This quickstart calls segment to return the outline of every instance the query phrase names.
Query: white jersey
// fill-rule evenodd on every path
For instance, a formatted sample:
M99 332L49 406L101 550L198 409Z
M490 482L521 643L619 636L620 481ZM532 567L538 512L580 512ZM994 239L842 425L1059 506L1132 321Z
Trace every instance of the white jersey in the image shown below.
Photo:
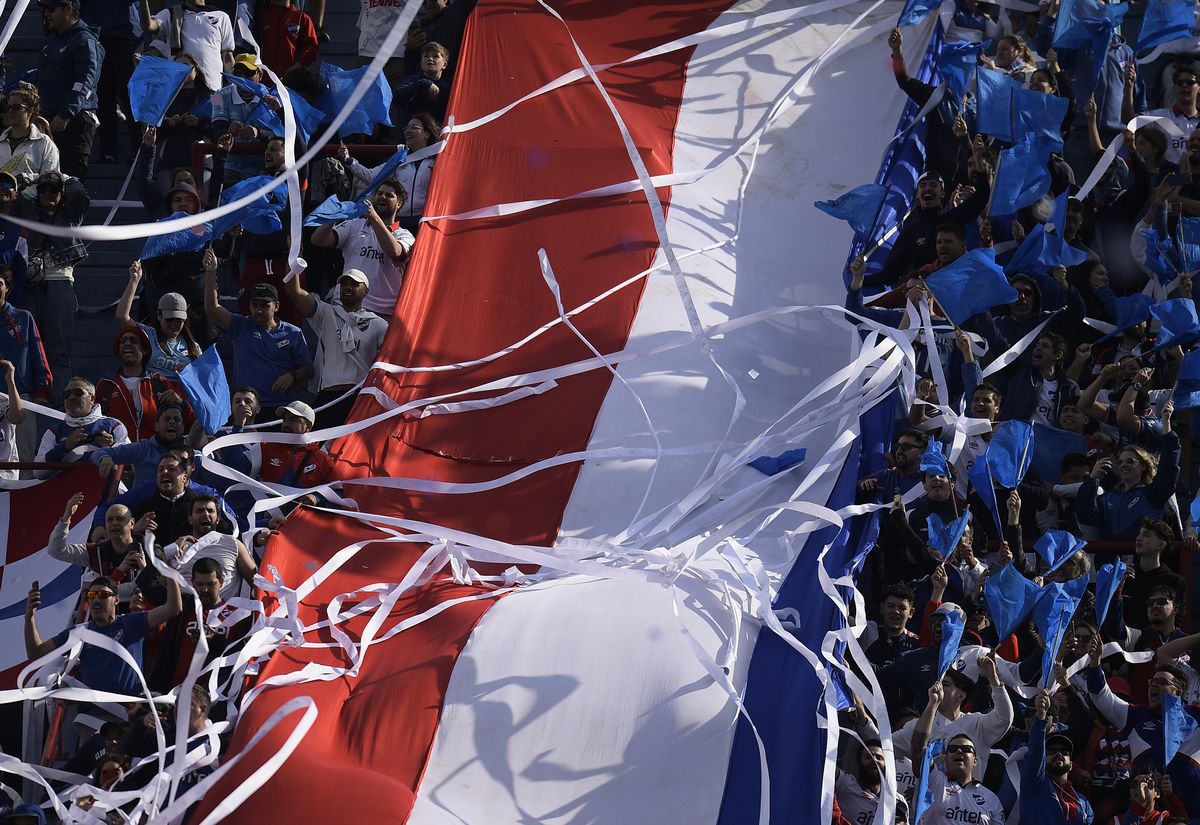
M241 584L241 577L237 571L238 547L238 540L230 535L218 533L214 531L206 535L192 546L198 548L194 552L190 546L182 553L183 563L178 566L178 572L186 579L190 579L193 566L200 558L213 558L220 564L224 583L221 592L221 600L225 601L237 595ZM175 546L166 551L167 558L173 558L172 551Z
M1161 117L1165 118L1167 122L1173 124L1174 128L1168 127L1161 121L1150 125L1166 133L1168 140L1168 144L1164 160L1178 164L1187 147L1188 139L1191 134L1200 123L1200 114L1196 117L1190 117L1172 107L1152 110L1145 113L1146 116Z
M1003 807L995 794L974 779L965 786L947 778L941 770L932 769L929 781L933 802L922 819L922 825L956 825L960 823L970 823L974 825L1003 825L1005 821Z
M873 822L878 803L878 795L862 788L856 777L848 773L843 772L838 775L835 784L835 796L843 816L850 822L856 825L869 825Z
M12 424L7 415L10 405L9 399L5 396L0 396L0 461L9 462L19 461L16 436L16 425ZM0 480L9 480L14 481L19 478L19 470L0 470Z

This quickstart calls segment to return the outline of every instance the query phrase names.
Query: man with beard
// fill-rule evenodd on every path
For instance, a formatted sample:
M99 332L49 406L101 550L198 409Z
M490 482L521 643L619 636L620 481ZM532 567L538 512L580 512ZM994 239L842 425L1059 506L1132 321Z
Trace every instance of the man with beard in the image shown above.
M1147 590L1144 613L1147 623L1139 629L1130 628L1125 625L1124 611L1120 605L1114 605L1106 622L1107 638L1115 638L1125 649L1133 652L1154 651L1169 643L1185 637L1184 631L1177 626L1179 598L1177 591L1170 584L1160 583ZM1132 699L1136 702L1143 702L1147 699L1148 687L1154 675L1154 660L1147 662L1131 664L1128 673ZM1131 617L1140 624L1140 617Z
M233 536L216 530L222 519L220 504L216 496L201 494L194 497L188 519L190 533L179 538L176 543L179 556L189 558L177 567L184 576L190 575L203 559L213 559L218 566L221 580L220 599L235 597L239 589L241 580L251 585L258 568L255 561L243 543ZM170 559L170 547L166 552Z
M171 449L181 445L186 432L183 413L179 407L165 406L159 408L154 434L150 437L116 447L97 451L88 457L98 466L101 477L108 477L118 465L133 465L134 483L140 483L154 477L160 459Z
M921 821L924 825L970 822L982 825L1002 825L1005 821L1002 805L997 797L976 779L976 774L981 772L979 754L981 749L986 754L988 747L967 733L955 733L946 738L941 769L930 769L929 788L933 801ZM921 717L910 724L913 728L913 752L919 757L932 742L944 737L932 732L942 704L944 683L935 683L930 687L926 707Z
M369 289L362 306L388 321L394 313L407 260L415 240L412 234L400 226L396 216L407 198L407 192L395 178L390 178L379 186L374 197L367 205L365 216L317 228L311 239L313 246L328 248L337 247L342 251L346 268L359 270L367 275Z
M120 603L128 603L135 587L134 579L147 564L140 544L135 543L132 532L134 519L128 507L123 504L112 504L104 511L104 540L85 544L66 543L71 521L84 499L84 493L77 493L68 500L61 518L54 526L49 538L48 551L51 558L71 564L84 566L98 575L111 577L117 584Z
M860 501L875 500L873 494L880 494L883 500L892 500L897 495L902 495L922 481L920 466L921 457L928 445L929 435L917 429L905 429L898 434L892 452L893 467L876 472L859 482Z
M94 29L80 19L80 0L39 0L46 39L37 61L37 75L43 115L49 120L51 133L60 153L60 167L63 173L81 179L86 177L92 144L98 125L96 96L104 53Z
M1030 727L1028 750L1021 762L1021 820L1048 825L1092 825L1094 812L1087 798L1074 788L1069 778L1073 763L1074 746L1069 736L1053 732L1047 737L1047 718L1051 702L1048 691L1042 689L1034 699L1035 717Z
M1185 672L1174 664L1158 663L1146 693L1146 705L1130 703L1112 693L1101 665L1102 641L1098 636L1091 645L1089 666L1086 671L1089 696L1100 715L1128 739L1134 770L1140 770L1147 765L1162 766L1164 759L1165 737L1163 733L1163 696L1183 697L1188 685L1188 678ZM1187 753L1195 751L1200 734L1199 726L1177 754L1165 768L1164 773L1170 776L1174 788L1188 812L1200 811L1200 767ZM1182 711L1200 726L1200 705L1182 705Z
M43 436L35 460L39 462L67 462L86 461L88 452L128 443L129 439L125 426L117 419L103 415L99 404L95 402L95 389L91 382L79 377L70 378L64 393L64 420L49 428ZM49 475L49 471L37 471L44 477Z
M134 535L139 537L150 531L154 533L157 543L164 546L176 542L180 536L187 535L191 528L192 501L200 494L188 487L191 469L190 465L173 452L169 452L158 461L155 492L132 505L131 510L136 519L133 529ZM233 524L223 518L217 529L224 533L233 533Z
M159 409L163 407L185 408L185 392L181 385L158 374L149 372L146 367L151 351L151 344L144 331L135 325L119 330L113 341L113 349L120 362L120 368L100 379L96 386L96 399L104 413L122 422L133 441L152 437L156 432ZM191 419L189 410L184 419Z
M857 769L853 774L839 770L835 786L835 796L843 817L854 825L868 825L874 821L881 791L885 756L880 741L876 739L865 739L858 751ZM897 812L907 812L907 805L903 797L897 797Z
M1004 402L1001 409L1000 420L1013 420L1030 421L1052 427L1057 425L1061 405L1068 399L1076 399L1081 392L1077 384L1066 375L1063 364L1067 349L1065 341L1061 335L1044 333L1035 340L1032 350L1032 363L1028 366L1017 370L1008 381L1004 391Z

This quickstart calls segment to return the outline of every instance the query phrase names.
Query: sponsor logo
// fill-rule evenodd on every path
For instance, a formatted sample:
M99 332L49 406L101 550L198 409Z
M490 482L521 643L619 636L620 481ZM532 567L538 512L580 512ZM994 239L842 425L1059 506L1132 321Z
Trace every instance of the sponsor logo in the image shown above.
M314 472L317 468L316 464L311 464L303 467L301 473L309 473Z
M979 823L983 823L982 813L978 811L973 811L961 808L950 808L945 811L944 817L946 822Z

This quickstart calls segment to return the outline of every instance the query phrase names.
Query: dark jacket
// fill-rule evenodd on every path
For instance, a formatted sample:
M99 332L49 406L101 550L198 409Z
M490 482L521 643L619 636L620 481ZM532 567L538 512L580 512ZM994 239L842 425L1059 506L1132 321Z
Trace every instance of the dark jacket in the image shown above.
M38 202L36 184L24 189L15 205L15 212L20 218L61 226L78 226L82 224L90 203L90 198L82 182L70 176L64 176L64 192L59 208L52 214L45 211ZM50 236L33 229L26 229L29 262L40 258L46 266L74 266L87 257L87 248L80 239ZM30 265L30 279L38 267Z
M50 121L57 115L69 120L81 111L96 111L98 100L96 92L104 53L95 29L80 20L67 31L47 37L37 61L37 83L41 97L41 113Z
M1174 431L1161 435L1161 457L1154 480L1148 484L1142 483L1127 491L1116 489L1106 491L1103 495L1097 495L1097 481L1089 476L1079 487L1076 499L1078 516L1081 523L1104 528L1110 541L1133 541L1144 517L1162 518L1163 509L1175 491L1179 473L1180 439Z
M1012 374L1002 388L1003 400L999 420L1011 420L1030 421L1036 410L1040 387L1045 380L1040 371L1031 366L1021 366ZM1058 391L1055 401L1055 409L1051 411L1050 419L1057 423L1059 412L1064 403L1069 400L1073 402L1081 393L1079 386L1060 369L1058 381Z

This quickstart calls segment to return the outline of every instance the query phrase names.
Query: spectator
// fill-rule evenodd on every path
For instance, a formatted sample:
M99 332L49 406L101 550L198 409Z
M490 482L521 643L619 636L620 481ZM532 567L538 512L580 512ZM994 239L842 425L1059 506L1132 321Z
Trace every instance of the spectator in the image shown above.
M25 412L21 396L16 383L16 367L11 361L0 358L0 373L4 378L4 391L8 397L0 397L0 462L16 462L20 460L17 442L17 427L25 420ZM19 477L16 469L0 469L0 481L16 481Z
M290 0L270 0L257 5L255 17L255 37L261 48L260 55L262 60L279 75L298 67L308 68L316 62L319 54L319 44L313 20Z
M1063 363L1067 349L1066 340L1060 335L1047 333L1038 337L1034 343L1031 365L1017 370L1012 376L1004 389L1004 400L1000 416L1002 420L1015 420L1030 421L1052 427L1057 426L1062 405L1069 399L1076 399L1080 394L1080 388L1064 374Z
M128 128L130 153L140 141L141 126L135 121L129 100L128 84L135 67L135 51L140 41L140 32L135 32L135 24L129 3L111 3L100 0L81 0L81 15L83 20L97 32L102 56L97 89L98 98L99 136L101 160L106 163L116 163L118 155L118 124L123 120Z
M120 604L127 604L133 594L134 581L147 563L141 546L134 541L132 530L134 519L128 507L120 503L96 508L98 513L103 511L104 536L102 541L85 543L68 543L70 522L85 499L83 493L77 493L68 500L61 518L55 524L49 537L48 552L51 557L60 561L85 567L96 575L110 578L116 583Z
M232 69L234 45L233 27L229 16L223 11L207 8L204 0L189 0L187 5L176 11L182 17L178 22L172 18L172 8L166 8L152 16L148 0L138 0L141 27L147 34L156 35L151 46L166 58L180 50L193 57L203 78L203 85L210 90L221 89L221 73ZM174 31L177 24L179 28L177 42L181 43L182 49L174 49L169 45L175 38Z
M263 482L296 488L311 488L337 479L337 469L332 460L319 443L309 444L288 444L273 442L257 442L251 445L250 458L253 473ZM282 421L282 433L301 435L312 431L315 421L315 413L306 403L295 401L274 411ZM299 498L296 503L314 505L322 500L313 492Z
M922 481L923 475L920 468L921 457L928 445L928 435L920 430L909 429L901 432L897 437L892 451L893 467L875 473L859 482L859 493L873 494L886 500L891 500L897 495L902 495Z
M214 93L210 126L211 133L218 137L227 133L241 143L263 143L265 137L269 137L264 128L245 122L259 105L262 98L245 86L230 82ZM228 186L257 174L262 170L262 157L253 155L228 155L224 163L222 176L214 175L214 181L219 181ZM236 77L254 84L261 84L264 76L253 54L240 54L235 58L231 73Z
M128 443L129 437L125 426L115 418L104 415L95 399L95 389L91 382L78 377L70 378L64 393L64 419L46 431L41 441L35 460L39 462L69 462L86 461L88 452ZM44 471L38 471L42 478L49 474Z
M172 381L177 381L179 372L201 354L201 345L192 330L191 317L192 307L184 296L176 292L167 292L156 299L157 310L152 323L135 322L149 344L148 371ZM130 270L130 281L117 305L117 322L124 328L135 324L131 315L132 301L141 277L140 262L135 261ZM207 318L199 307L203 305L203 291L194 314L202 325L207 325Z
M388 328L387 322L362 306L369 289L367 276L361 270L347 269L338 280L339 302L331 304L319 300L301 287L297 277L285 284L288 296L304 315L317 340L315 364L317 391L316 406L331 405L316 416L317 429L338 426L344 422L355 400L351 390L363 381L383 344Z
M369 291L364 303L365 308L390 321L398 299L405 266L415 240L411 233L401 227L397 219L397 214L407 199L407 192L394 177L380 185L367 207L365 217L319 226L310 240L315 247L337 247L342 251L346 268L365 272L369 283Z
M86 592L89 620L85 625L87 629L102 634L126 649L141 669L141 649L136 643L152 630L178 614L182 605L179 587L172 581L166 580L167 603L148 611L135 611L117 616L117 584L110 578L101 576L90 582ZM144 695L138 675L114 654L102 648L85 643L79 658L79 680L91 690L139 697ZM43 640L36 625L35 613L41 602L41 591L35 587L29 591L25 616L25 642L27 657L37 660L65 644L71 631L66 630L49 640Z
M1122 587L1124 609L1126 616L1146 616L1147 601L1152 590L1165 585L1176 596L1179 603L1183 603L1186 587L1185 579L1163 563L1162 558L1173 551L1173 531L1169 525L1160 519L1148 517L1142 520L1134 541L1134 551L1137 561L1132 578L1126 581Z
M1173 70L1172 83L1175 95L1175 104L1171 107L1156 109L1146 112L1147 116L1164 118L1173 125L1174 129L1163 128L1156 124L1150 124L1169 139L1170 143L1165 152L1165 161L1178 165L1187 147L1188 139L1200 121L1200 111L1197 107L1197 94L1200 89L1200 76L1190 65L1180 64ZM1134 117L1134 109L1131 86L1127 85L1122 117L1127 122Z
M39 0L46 39L37 62L37 79L41 100L41 111L50 121L50 131L60 153L60 166L62 173L81 180L86 178L93 140L98 126L96 90L99 84L104 51L94 29L80 19L80 0Z
M40 113L41 100L36 86L22 82L7 94L6 108L4 114L4 131L0 133L0 169L13 175L20 185L32 182L43 172L59 170L59 150L50 136L42 132L33 121Z
M19 196L18 180L10 173L0 170L0 267L12 272L13 290L6 298L19 305L23 303L23 289L27 274L26 258L28 250L24 229L7 220L7 216L12 215Z
M400 226L415 235L422 217L434 167L435 155L415 160L407 160L395 171L395 177L409 194L398 215ZM427 112L417 112L410 118L404 128L404 140L410 156L431 145L441 139L441 127ZM378 172L379 167L367 168L357 161L344 146L338 146L338 157L356 181L362 184L369 184Z
M192 502L200 494L188 486L192 467L174 453L167 453L158 462L155 489L153 493L132 504L130 508L135 518L133 531L135 536L142 536L148 531L153 532L158 543L164 546L174 543L182 536L187 535L191 529ZM218 532L233 533L234 525L223 517L216 528Z
M853 773L839 771L835 787L836 799L843 815L852 823L866 823L874 820L882 787L882 777L885 761L883 749L878 739L867 739L858 748L857 770Z
M96 451L89 456L90 461L98 465L100 474L105 477L109 476L117 465L132 465L134 482L144 482L154 477L160 460L171 448L180 446L186 433L183 412L180 407L160 405L158 409L155 430L152 436L119 446Z
M912 589L899 582L885 588L883 601L880 607L882 622L877 625L871 623L860 642L869 661L877 668L887 667L903 655L919 646L919 636L906 628L914 613L914 597Z
M191 559L182 563L179 568L184 575L191 575L195 565L202 559L211 559L218 565L222 583L220 591L222 600L236 596L242 581L251 586L257 571L257 565L243 543L235 537L217 530L222 521L221 503L215 495L199 494L192 499L192 508L189 518L190 534L180 537L177 544L180 554L191 555ZM199 541L202 546L191 549Z
M249 291L250 316L233 314L219 305L215 281L215 257L210 250L206 255L206 311L216 327L231 334L235 359L234 384L241 386L251 386L257 391L264 406L272 407L285 404L296 397L303 385L314 373L311 356L300 329L290 323L276 319L279 303L278 291L270 284L258 284Z
M159 408L186 406L184 389L178 382L147 370L146 365L151 349L144 330L137 326L127 326L114 337L113 349L120 361L120 367L96 383L96 399L105 415L115 418L123 424L132 441L153 437L157 425Z
M362 66L371 63L391 31L396 27L404 7L397 3L378 0L359 0L359 15L357 21L358 40L357 45L358 65ZM382 70L389 88L395 88L400 85L407 73L405 69L403 53L394 54L385 62Z
M1081 484L1076 499L1079 522L1101 527L1110 540L1133 541L1144 517L1161 518L1163 510L1174 491L1178 476L1179 438L1168 429L1163 434L1161 460L1157 460L1144 449L1131 445L1124 446L1118 454L1116 465L1117 473L1113 473L1114 459L1102 458L1097 461L1090 476ZM1103 481L1104 491L1099 487Z
M1072 786L1069 776L1072 768L1073 744L1068 736L1052 733L1047 737L1047 716L1050 705L1050 696L1044 689L1034 698L1035 716L1029 735L1029 749L1021 762L1021 787L1022 819L1032 822L1069 825L1091 825L1093 818L1092 808L1087 798Z
M56 392L62 390L59 382L71 373L71 349L78 303L74 287L74 269L87 257L87 249L79 239L50 236L29 228L27 232L28 252L24 298L37 321L49 362L58 377L55 384ZM82 225L90 200L81 181L55 172L46 172L39 177L36 183L23 192L16 211L21 217L61 227Z
M399 122L407 123L419 112L427 112L438 120L444 120L449 92L449 78L445 76L449 61L449 51L441 44L431 40L421 48L419 72L410 74L395 91L393 105L399 114Z
M12 270L0 263L0 358L13 364L16 386L22 400L32 400L48 404L52 389L52 375L47 357L42 345L37 323L30 312L14 306L7 300L13 285ZM16 433L16 448L18 453L26 458L33 454L36 435L34 416L27 416Z

